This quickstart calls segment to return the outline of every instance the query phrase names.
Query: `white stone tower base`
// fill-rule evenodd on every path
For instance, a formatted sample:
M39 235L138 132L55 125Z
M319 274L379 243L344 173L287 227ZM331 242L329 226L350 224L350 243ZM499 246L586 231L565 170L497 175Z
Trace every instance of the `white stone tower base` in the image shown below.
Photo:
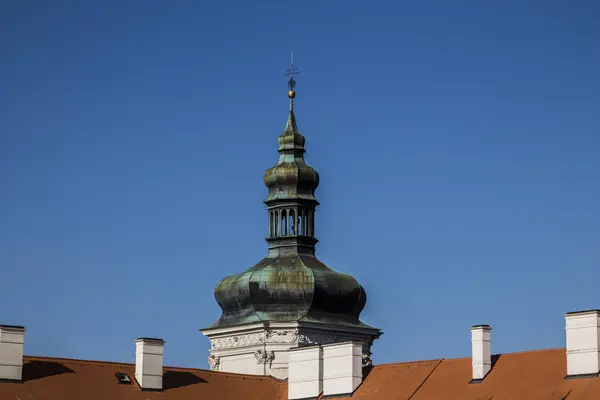
M260 375L268 375L285 380L288 376L288 357L287 350L307 345L324 344L352 341L359 341L363 343L363 361L365 365L370 364L371 348L373 341L382 334L379 329L364 327L355 327L303 322L264 322L231 327L202 329L201 332L210 339L211 346L208 360L211 370L226 372Z

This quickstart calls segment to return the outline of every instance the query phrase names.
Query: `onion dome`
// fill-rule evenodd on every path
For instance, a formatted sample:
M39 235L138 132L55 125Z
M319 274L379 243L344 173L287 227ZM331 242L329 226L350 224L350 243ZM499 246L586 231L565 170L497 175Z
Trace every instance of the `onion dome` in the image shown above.
M295 82L292 75L289 86L290 110L284 133L278 137L279 162L264 173L264 182L268 189L268 195L265 201L269 219L268 255L257 264L243 273L227 277L219 282L215 290L215 298L222 310L222 315L212 328L238 325L263 321L273 322L300 321L367 327L358 319L366 303L366 292L354 277L333 270L317 259L315 255L316 238L314 213L318 203L314 195L319 183L319 176L316 170L306 164L304 159L305 139L297 127L293 108Z
M363 288L352 276L337 272L329 268L312 255L296 253L281 257L267 257L244 273L228 277L219 282L215 290L215 297L222 310L222 316L213 327L229 326L264 321L307 321L359 326L364 326L359 320L359 316L366 303L366 294Z
M315 202L314 193L319 183L319 176L316 170L306 164L303 157L305 140L304 136L298 131L293 110L291 108L284 133L278 137L279 149L279 162L273 167L266 170L264 176L264 183L269 188L268 198L264 201L268 204L275 201L280 200L300 199Z

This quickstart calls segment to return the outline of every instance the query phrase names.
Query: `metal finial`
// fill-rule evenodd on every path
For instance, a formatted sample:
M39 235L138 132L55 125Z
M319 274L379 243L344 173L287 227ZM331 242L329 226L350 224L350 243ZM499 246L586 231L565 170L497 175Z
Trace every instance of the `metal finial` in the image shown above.
M295 67L293 57L293 51L291 54L291 58L290 67L286 72L286 76L290 77L289 78L288 83L288 96L291 100L290 106L292 109L293 105L293 99L295 96L295 90L296 84L295 75L299 73L299 70Z

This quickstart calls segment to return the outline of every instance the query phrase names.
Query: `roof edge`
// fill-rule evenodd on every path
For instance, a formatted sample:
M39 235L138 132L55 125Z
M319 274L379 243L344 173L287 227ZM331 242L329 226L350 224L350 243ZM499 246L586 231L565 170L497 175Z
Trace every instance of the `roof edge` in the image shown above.
M466 357L442 358L420 360L416 360L397 362L393 363L375 364L372 366L375 368L390 366L397 366L413 364L424 363L435 363L440 361L444 361L463 360L472 359L468 356ZM515 352L505 353L500 353L492 354L492 356L508 355L516 355L532 353L545 352L549 352L566 351L566 348L551 348L549 349L541 349L527 350Z
M130 367L135 368L135 363L95 360L89 360L70 358L61 358L40 356L23 355L24 361L51 361L65 363L80 363L90 365L98 365L96 366L107 365ZM178 371L195 371L205 373L220 375L225 375L235 377L262 379L269 379L278 382L286 382L282 380L269 375L257 375L214 371L207 369L185 367L167 366L162 367L167 370Z

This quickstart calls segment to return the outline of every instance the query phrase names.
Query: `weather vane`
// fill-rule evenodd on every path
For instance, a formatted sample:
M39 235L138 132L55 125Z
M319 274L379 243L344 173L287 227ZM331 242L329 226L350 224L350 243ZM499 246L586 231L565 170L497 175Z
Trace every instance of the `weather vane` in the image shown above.
M290 67L286 72L286 76L290 77L289 78L288 83L288 88L289 90L288 95L291 99L295 97L295 93L294 88L295 90L296 84L295 75L299 73L299 70L294 66L293 53L292 51L291 56L291 60Z

